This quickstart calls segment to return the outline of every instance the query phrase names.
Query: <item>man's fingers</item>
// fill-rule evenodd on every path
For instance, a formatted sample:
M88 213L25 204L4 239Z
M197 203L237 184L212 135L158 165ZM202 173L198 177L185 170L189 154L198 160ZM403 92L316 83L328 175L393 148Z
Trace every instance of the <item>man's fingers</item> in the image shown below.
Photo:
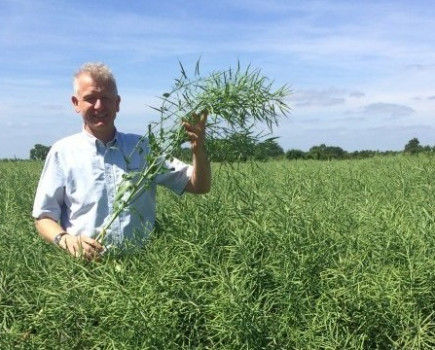
M206 121L207 121L208 113L206 110L201 111L203 112L197 113L193 112L192 117L192 119L195 124L199 124L200 123L205 125Z
M206 124L208 116L208 112L207 111L203 111L201 115L201 117L200 122L204 125Z
M81 248L82 248L82 255L88 260L92 260L97 259L101 256L99 252L102 252L103 248L98 242L94 242L92 241L90 242L84 242L84 243Z
M104 247L97 241L91 238L85 237L84 236L81 240L81 244L83 245L84 244L93 248L91 249L96 251L100 252L104 250Z
M103 251L104 249L104 248L100 243L95 240L91 240L93 241L87 241L86 243L90 246L95 250L99 252Z
M87 260L95 260L100 258L100 253L105 249L98 242L90 238L84 237L77 237L76 241L72 243L66 245L68 252L73 256L77 258L84 258Z
M201 128L205 128L203 127L205 126L207 121L208 113L207 111L202 111L204 112L201 112L198 122L199 125L200 123Z
M189 139L191 142L196 141L200 138L199 137L197 133L191 132L187 132L187 134L189 138Z

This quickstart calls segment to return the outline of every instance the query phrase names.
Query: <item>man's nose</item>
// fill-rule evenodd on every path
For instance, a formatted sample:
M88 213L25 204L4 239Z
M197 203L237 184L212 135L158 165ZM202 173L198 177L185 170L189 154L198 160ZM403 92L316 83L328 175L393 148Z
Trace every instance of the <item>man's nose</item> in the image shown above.
M99 109L103 106L102 101L99 97L98 100L97 98L94 105L94 109Z

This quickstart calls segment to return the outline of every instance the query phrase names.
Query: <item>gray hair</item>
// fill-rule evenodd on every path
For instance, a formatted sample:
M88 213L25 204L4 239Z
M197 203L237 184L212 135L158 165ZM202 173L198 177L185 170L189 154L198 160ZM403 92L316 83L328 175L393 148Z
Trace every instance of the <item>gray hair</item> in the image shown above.
M91 63L86 63L82 65L79 69L74 75L73 85L74 89L74 94L77 95L78 91L78 85L77 80L80 76L85 74L88 75L97 82L106 83L112 86L114 90L115 94L118 94L116 81L110 69L106 64L99 62L89 62Z

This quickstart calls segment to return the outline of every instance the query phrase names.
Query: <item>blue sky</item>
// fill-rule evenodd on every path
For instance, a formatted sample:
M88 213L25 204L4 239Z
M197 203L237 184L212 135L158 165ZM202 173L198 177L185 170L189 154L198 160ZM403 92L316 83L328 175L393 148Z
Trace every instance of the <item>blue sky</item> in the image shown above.
M51 145L55 140L81 130L82 120L71 108L72 75L83 62L102 61L108 64L116 76L122 102L117 124L119 130L144 134L148 123L159 118L147 105L159 105L156 97L168 90L179 75L178 60L191 72L200 56L202 73L240 64L260 68L263 74L274 80L277 86L288 84L293 92L288 101L292 109L290 117L282 120L274 132L284 150L295 148L305 150L323 143L350 151L367 149L388 150L401 150L411 138L417 137L423 145L435 145L435 3L431 1L352 1L348 0L310 1L271 0L171 1L128 1L0 0L0 158L28 158L30 149L37 143Z

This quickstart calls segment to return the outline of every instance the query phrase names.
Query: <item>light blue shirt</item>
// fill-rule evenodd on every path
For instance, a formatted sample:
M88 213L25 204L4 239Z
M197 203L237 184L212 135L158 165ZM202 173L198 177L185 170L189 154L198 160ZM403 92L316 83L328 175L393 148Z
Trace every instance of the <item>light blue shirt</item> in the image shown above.
M82 132L60 140L52 146L46 159L36 193L32 215L36 218L47 217L59 222L68 233L74 235L83 235L96 238L101 231L108 219L113 209L116 191L122 180L123 174L140 170L146 167L146 154L148 154L148 140L139 135L117 132L114 139L106 145L102 142L83 130ZM150 188L134 201L112 224L107 232L105 246L119 245L126 240L146 240L150 231L154 227L156 206L155 200L157 184L163 185L181 196L192 173L192 167L174 158L173 162L166 161L166 166L170 171L157 175L154 181L150 184Z

